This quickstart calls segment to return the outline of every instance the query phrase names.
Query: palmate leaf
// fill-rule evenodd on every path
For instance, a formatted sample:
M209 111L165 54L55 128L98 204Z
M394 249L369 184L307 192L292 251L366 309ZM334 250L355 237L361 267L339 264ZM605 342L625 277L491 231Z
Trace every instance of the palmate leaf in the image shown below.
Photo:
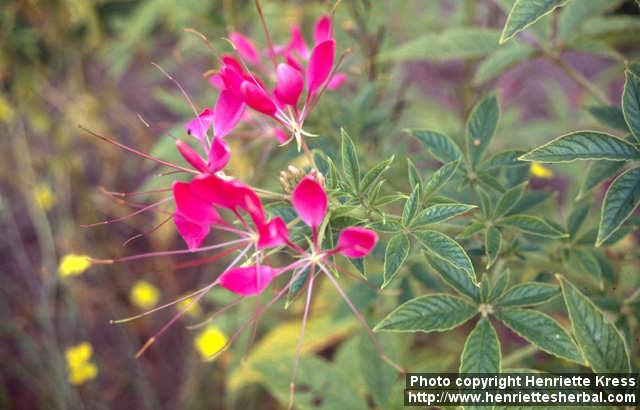
M507 190L499 199L493 212L493 218L496 219L501 217L507 214L511 209L515 207L522 197L524 193L527 184L525 183L516 186Z
M410 242L408 237L403 233L399 233L392 237L388 243L385 251L384 268L384 278L382 288L386 287L393 279L409 254L410 248Z
M629 357L625 344L621 335L614 325L606 321L602 312L592 302L564 277L556 275L561 284L562 292L572 325L574 335L585 359L596 373L627 373L631 369Z
M373 331L416 332L428 332L449 330L462 324L474 316L477 312L476 307L462 298L446 294L433 294L412 299L399 306L374 327Z
M590 114L600 122L608 127L627 133L630 131L624 117L621 107L604 105L602 106L592 106L587 108Z
M437 257L427 255L426 258L429 263L433 268L442 278L447 284L460 293L469 297L475 301L479 301L480 299L479 287L473 282L465 270L457 267L446 261Z
M346 179L356 192L359 191L360 175L360 168L356 149L352 140L343 128L341 131L341 151L343 172Z
M485 252L487 256L487 263L486 267L487 269L491 267L495 261L497 257L500 252L502 245L502 236L500 231L494 226L490 226L486 231L485 236Z
M625 83L622 101L622 108L625 120L632 133L639 142L640 140L640 73L639 64L635 64L625 71Z
M411 194L405 203L402 214L402 223L405 227L410 223L416 214L420 203L420 186L416 186L413 190Z
M366 194L369 190L374 187L377 182L381 177L389 168L395 157L393 154L390 158L379 163L368 171L363 177L360 183L360 188L362 192Z
M500 226L512 227L529 234L551 238L557 238L566 237L567 235L549 224L542 219L534 216L518 214L518 215L509 216L501 219L497 222Z
M473 205L454 203L450 204L438 204L430 206L418 213L418 214L414 219L411 225L412 229L420 229L420 227L445 221L456 216L461 215L477 207Z
M569 334L556 320L545 314L534 310L524 309L510 309L497 312L495 316L513 331L542 350L553 355L581 364L585 363L581 353Z
M577 196L576 199L579 200L583 198L590 192L600 184L606 180L614 176L620 169L624 167L625 163L617 161L610 161L603 160L599 161L596 161L590 164L585 178L582 183Z
M438 160L444 163L448 163L460 159L463 154L457 144L449 137L436 131L422 130L409 130L409 132L421 142L430 153L433 156Z
M578 271L579 274L588 274L595 280L601 289L604 289L604 284L600 264L592 249L576 248L569 251L569 262L570 267Z
M545 283L531 282L527 282L516 285L508 290L494 301L497 306L506 307L517 307L537 305L545 302L560 294L560 289L555 285Z
M486 97L477 104L472 111L467 122L466 137L466 142L471 161L473 165L477 164L482 157L495 133L500 115L500 111L497 96L493 94Z
M602 245L612 234L616 232L625 221L629 218L640 203L640 166L626 171L615 179L607 191L602 208L601 217L596 244L596 246Z
M528 161L535 161L552 163L559 162L572 162L577 160L606 159L612 161L623 161L633 159L640 159L640 152L630 143L620 138L604 133L589 131L578 131L561 136L539 147L520 157L521 160Z
M456 160L445 164L439 168L428 178L423 187L423 193L426 197L434 193L444 185L455 173L458 168L460 161Z
M465 343L461 359L460 373L500 373L501 356L500 345L495 330L488 319L483 317L479 320L474 329L469 335Z
M381 61L396 61L419 60L442 61L453 59L460 59L481 57L490 53L498 48L499 31L490 29L470 27L453 27L437 33L428 33L383 53L379 57Z
M431 255L442 259L466 271L470 278L475 282L477 282L474 268L469 257L465 251L457 242L446 235L440 232L432 230L427 230L420 232L414 233L415 236L426 251Z
M522 42L514 41L501 47L486 58L479 64L473 79L473 84L480 85L498 76L510 68L532 57L537 52L534 46Z
M568 0L516 0L508 16L500 38L500 43L504 43L511 38L531 25L544 16L552 12L555 8L565 4Z

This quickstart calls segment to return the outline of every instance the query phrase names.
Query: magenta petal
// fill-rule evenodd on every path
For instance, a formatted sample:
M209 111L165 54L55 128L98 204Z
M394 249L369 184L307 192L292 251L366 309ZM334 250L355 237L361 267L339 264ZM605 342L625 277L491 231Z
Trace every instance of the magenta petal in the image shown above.
M178 181L173 183L173 193L176 209L181 215L196 223L203 224L212 224L220 221L220 216L211 203L207 202L192 189L192 183L182 182Z
M259 294L266 289L273 279L277 274L277 270L267 265L251 266L235 268L224 272L218 279L220 285L232 292L242 296L254 296Z
M308 59L309 55L309 50L302 35L301 31L299 26L295 25L291 27L291 38L287 48L292 51L295 51L298 55L304 59Z
M331 26L331 20L328 15L324 15L319 18L315 24L313 37L314 39L314 44L319 44L327 40L332 39Z
M237 124L240 120L244 112L244 103L241 97L232 91L225 90L220 93L214 109L213 116L214 120L213 125L215 137L222 138L228 134Z
M198 117L192 120L185 124L185 128L187 132L195 137L201 141L205 141L207 132L211 126L213 122L213 111L209 108L205 108L198 116Z
M200 224L193 222L179 213L180 212L175 212L173 216L174 222L179 233L185 241L189 250L193 250L197 249L208 234L211 226L204 224Z
M232 32L230 35L230 39L236 48L239 55L250 64L258 64L260 59L258 52L251 41L251 40L236 32Z
M208 79L209 83L214 87L220 90L222 90L226 88L224 80L220 74L212 74Z
M281 217L275 217L267 223L259 226L258 229L259 238L258 243L258 248L261 249L283 245L287 243L288 239L288 229Z
M328 83L327 85L327 89L332 90L339 89L337 88L343 87L342 86L346 80L347 76L343 73L335 73L331 78Z
M224 65L229 66L237 72L243 75L244 71L244 70L242 66L233 56L227 54L222 56L222 61Z
M277 78L276 87L274 93L279 100L285 104L293 106L297 106L298 99L303 90L304 84L304 80L300 72L286 63L282 63L277 66Z
M200 155L192 148L187 144L180 140L176 140L176 146L178 150L186 161L191 165L197 170L201 172L207 172L207 165Z
M224 88L230 90L239 95L243 94L242 93L241 86L244 79L243 73L237 71L231 66L224 65L220 70L219 74L222 79L224 83Z
M265 91L254 83L248 81L244 81L241 87L245 103L255 110L271 116L276 112L277 108L275 104Z
M308 225L313 228L317 228L322 222L326 213L328 201L326 193L320 184L310 176L305 176L292 193L292 202L295 209L302 220Z
M226 166L230 159L230 150L228 145L225 140L216 136L212 141L210 150L208 156L208 170L213 173L217 172L221 170Z
M212 174L195 177L191 184L194 192L208 202L212 203L217 206L231 210L242 209L250 215L257 226L263 223L264 219L264 210L261 202L258 196L251 188L237 180L230 179L224 179Z
M278 142L282 144L288 141L290 139L285 131L278 127L273 127L272 129L275 137L278 141Z
M336 250L343 255L350 258L360 258L365 256L374 248L377 243L378 239L377 233L369 229L357 227L350 227L343 230L340 234Z
M324 84L328 77L333 66L335 42L331 39L321 43L315 46L312 52L306 73L307 86L309 95L313 94Z

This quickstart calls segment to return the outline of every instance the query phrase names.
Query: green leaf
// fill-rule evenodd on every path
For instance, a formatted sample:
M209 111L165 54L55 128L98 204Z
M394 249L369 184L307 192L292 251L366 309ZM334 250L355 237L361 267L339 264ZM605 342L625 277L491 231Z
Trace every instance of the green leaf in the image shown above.
M568 262L571 268L581 274L587 273L593 277L602 290L604 286L600 264L597 258L591 250L592 249L577 248L571 250L569 253L569 258Z
M420 187L416 186L409 197L406 201L403 209L402 216L402 224L407 227L416 214L419 206L420 200Z
M444 163L449 163L453 161L457 161L462 155L461 151L457 144L449 137L443 134L434 131L424 130L409 130L409 132L421 142L434 158Z
M601 159L605 159L613 161L622 161L640 158L640 152L630 143L620 138L604 133L588 131L580 131L561 136L537 148L522 156L520 159L525 161L554 162L570 162L578 160Z
M505 42L537 21L544 16L550 13L556 8L565 4L567 0L516 0L510 12L499 40L501 44Z
M502 245L502 236L500 231L494 226L490 226L486 231L485 236L485 250L487 257L487 262L486 269L488 269L492 266L496 259L501 249Z
M420 232L414 234L426 251L432 255L443 259L457 267L465 270L472 280L472 281L477 282L474 268L467 254L461 246L455 241L446 235L437 231L429 230Z
M582 198L601 183L615 175L625 164L624 162L610 161L603 160L601 161L597 161L590 164L585 178L580 187L579 192L576 198L578 200Z
M291 285L288 290L286 299L285 304L285 309L288 309L295 300L309 277L311 270L310 266L303 271L303 272Z
M408 237L402 233L398 233L389 240L385 251L384 270L384 280L382 286L382 288L386 287L396 275L398 271L408 256L410 249L410 242Z
M585 220L590 208L591 204L587 201L583 201L575 204L568 218L567 226L567 230L570 237L574 238Z
M510 309L497 312L495 316L517 334L547 353L584 365L584 360L578 348L566 330L555 320L551 317L543 313L534 310L522 309Z
M417 186L421 186L422 184L421 178L417 169L415 165L411 159L407 158L408 175L411 188L413 189Z
M379 56L380 61L396 61L419 60L441 61L479 57L486 55L497 49L498 45L499 32L491 29L469 27L465 28L458 27L446 29L438 33L428 33L391 49Z
M530 58L536 53L536 48L526 43L515 41L501 47L482 61L476 70L473 80L473 84L480 85L498 76L510 68Z
M640 203L640 167L636 167L628 170L616 178L607 190L603 204L601 213L601 217L596 244L596 246L602 245L633 213Z
M497 298L502 295L509 283L510 275L510 270L506 269L498 275L493 286L492 287L487 299L489 302L493 301Z
M478 181L483 187L492 189L501 194L505 192L505 190L501 183L494 177L490 174L485 172L478 172Z
M501 359L500 345L495 330L488 319L483 317L478 322L473 330L469 335L465 343L461 359L460 373L500 373Z
M389 168L395 157L393 154L390 158L379 163L367 172L362 179L360 183L360 187L362 192L366 194L370 188L374 186L380 178Z
M442 278L447 284L457 291L464 295L469 296L472 300L477 301L479 300L479 287L472 281L467 272L463 269L458 268L446 261L437 257L426 255L426 259L433 268Z
M390 394L394 387L394 384L397 378L397 371L387 363L379 358L379 354L375 346L368 337L360 337L358 341L357 352L360 364L360 372L366 377L363 377L367 388L378 408L389 408ZM379 334L377 338L385 353L392 358L397 355L392 354L398 350L393 341L397 339L396 335L388 334Z
M635 73L628 69L625 72L625 79L626 77L622 101L622 108L625 120L629 128L636 139L640 140L640 73Z
M496 94L493 94L486 97L475 106L468 119L466 133L466 142L471 161L473 165L477 164L482 157L496 131L500 114L500 110Z
M620 107L603 105L604 106L592 106L587 108L590 114L597 120L604 125L611 128L628 133L630 131L624 117L623 111Z
M507 190L500 198L497 203L493 213L493 218L497 219L507 214L511 209L515 207L522 197L526 187L528 183L523 183Z
M495 299L495 304L502 307L509 307L528 306L540 304L545 302L559 294L559 290L558 286L545 283L531 282L525 282L517 285L511 288L496 300Z
M353 142L344 129L341 129L341 146L342 164L343 172L347 181L349 182L356 192L359 192L360 170L356 149Z
M376 231L388 233L394 233L399 231L403 228L402 227L399 223L392 221L387 220L386 222L379 222L371 224L371 228L375 230Z
M374 327L373 331L416 332L422 332L443 331L451 329L460 325L472 318L477 312L476 307L462 298L445 294L433 294L412 299L399 306Z
M430 206L419 213L418 214L413 221L411 227L418 228L431 224L442 222L454 217L465 213L477 207L475 205L471 205L455 203L449 203L447 204L438 204Z
M507 216L497 223L502 226L512 227L529 234L552 238L560 238L568 235L555 228L542 219L534 216L518 214L520 215Z
M596 373L626 373L630 371L630 362L628 353L622 337L614 325L606 321L602 312L583 294L572 284L562 276L557 275L560 282L564 299L572 325L575 337L584 357Z
M481 169L486 170L491 170L495 168L508 167L518 166L522 166L524 164L517 159L527 152L520 150L507 150L499 153L493 156L487 160L481 165Z
M581 1L570 1L563 9L560 14L558 29L558 35L559 39L566 43L569 40L577 36L580 32L580 28L589 18L615 8L619 5L620 1L612 0L595 0Z
M456 238L461 239L466 239L474 235L479 232L485 228L485 223L481 222L473 222L466 226L464 230L459 233L456 237Z
M456 160L457 161L450 162L443 165L434 172L429 178L426 182L423 187L423 192L426 197L434 193L444 185L455 173L459 165L460 161Z

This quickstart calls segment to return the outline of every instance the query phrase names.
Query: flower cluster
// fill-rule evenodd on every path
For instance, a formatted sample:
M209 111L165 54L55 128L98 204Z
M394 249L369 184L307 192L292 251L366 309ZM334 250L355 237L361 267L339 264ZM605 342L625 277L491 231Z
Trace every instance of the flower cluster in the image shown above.
M308 316L313 285L319 273L327 277L379 347L365 321L336 280L337 267L332 257L338 253L347 258L362 258L371 252L378 240L377 234L370 229L354 226L345 228L338 234L336 246L325 248L322 243L330 199L323 185L323 176L315 168L300 175L289 196L278 194L279 200L289 202L299 217L288 224L279 216L269 217L263 202L265 192L223 172L232 155L226 140L241 121L252 122L251 110L268 121L273 120L274 133L283 143L292 139L310 155L302 136L312 135L302 130L304 122L324 90L337 88L345 81L345 75L337 72L334 63L335 44L331 18L323 15L315 24L312 48L305 43L299 27L292 27L289 43L269 47L261 53L249 39L238 33L231 33L230 40L237 54L221 56L221 67L208 79L219 91L215 106L193 111L197 116L185 124L186 131L202 149L203 156L188 142L178 140L175 146L190 167L173 164L140 152L110 139L102 138L140 156L192 176L190 180L174 182L170 189L157 190L152 193L171 192L171 196L147 206L135 205L141 209L119 220L165 204L172 204L172 210L168 212L188 249L150 253L100 261L106 263L123 262L150 257L205 252L224 248L221 253L194 261L186 266L209 263L228 255L234 255L233 259L209 285L170 303L156 307L157 294L149 301L149 289L144 287L132 293L133 300L139 306L155 307L144 314L114 322L120 323L134 319L177 304L179 312L140 349L138 356L155 342L157 338L213 288L221 287L240 296L232 305L245 298L261 295L277 277L290 273L290 277L266 305L257 307L255 315L228 339L210 331L202 340L215 340L212 348L211 343L198 342L198 351L214 357L224 350L249 326L255 326L261 315L295 285L306 286L307 294L304 312L302 333ZM268 60L272 63L275 72L263 78L276 78L271 90L256 72L267 72ZM234 236L230 241L207 244L213 231ZM289 230L293 226L306 234L306 240L294 239ZM279 254L290 263L273 267L271 256ZM209 324L219 312L229 309L229 304L200 325ZM129 195L124 193L109 193L121 198ZM298 220L306 224L306 229L297 224Z

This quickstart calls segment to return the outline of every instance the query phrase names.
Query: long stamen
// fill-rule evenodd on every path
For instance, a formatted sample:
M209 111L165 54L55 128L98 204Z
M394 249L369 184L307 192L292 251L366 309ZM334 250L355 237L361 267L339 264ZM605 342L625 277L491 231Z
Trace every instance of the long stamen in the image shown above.
M171 200L173 197L168 197L149 205L142 208L134 212L118 218L102 221L90 224L81 224L80 226L84 228L88 228L118 222L129 218L142 213L148 210L161 205Z
M309 264L307 263L293 275L288 284L279 291L277 295L270 300L267 304L266 303L258 314L254 314L249 321L245 323L237 330L220 350L205 360L209 361L213 360L230 347L233 342L241 335L244 330L254 322L276 302L281 298L290 287L299 277ZM284 273L292 268L292 267L298 263L295 263L280 271L280 274Z
M257 331L258 320L252 326L252 330L250 336L243 358L245 362L254 343ZM260 270L260 259L259 257L260 253L256 241L255 245L255 249L256 273L256 277L257 289L261 289L261 275L259 274ZM260 295L257 295L256 299L255 308L255 315L260 311Z
M315 264L312 264L311 272L307 290L307 294L301 326L301 330L297 346L296 353L292 367L292 374L290 384L290 392L288 409L291 410L293 407L295 388L295 382L297 371L302 349L303 340L309 312L312 292L315 275Z
M151 194L168 192L172 191L172 188L167 188L145 191L120 192L110 191L103 187L99 187L100 191L108 195L112 196L123 197L143 195L147 195Z
M166 218L161 222L149 230L135 235L131 237L124 242L123 242L122 246L125 247L130 243L135 240L140 238L151 234L160 228L172 219L172 216L169 216Z
M353 304L334 277L320 262L318 265L329 279L362 326L366 331L369 337L373 343L380 357L392 367L402 374L407 373L403 368L394 362L385 354L383 349L376 338L373 332L362 315Z
M217 317L231 308L237 305L241 301L246 297L241 296L224 306L212 314L210 317L203 321L196 324L185 327L189 330L194 330L203 327L211 322Z
M182 309L167 322L155 335L148 339L138 352L136 353L135 357L139 358L156 340L160 336L176 321L204 296L211 289L218 284L219 279L221 275L233 268L249 249L251 247L247 246L228 266L218 278L202 289L200 293L196 296Z
M214 255L207 257L181 263L177 264L173 266L173 270L179 270L201 265L213 262L226 256L232 253L241 248L244 244L239 244L239 245L232 247Z
M264 30L267 44L269 51L270 57L275 69L277 69L277 63L274 49L273 44L264 16L259 0L255 0L255 4Z
M171 81L175 84L185 98L192 110L195 116L198 120L200 126L204 131L204 125L200 117L199 118L199 113L194 104L192 100L186 91L178 81L164 70L161 66L154 62L150 63L159 70ZM210 143L207 130L205 130L205 136L209 145ZM208 146L203 146L205 153L208 149Z
M118 147L135 154L146 159L153 161L162 165L194 174L198 174L198 172L194 170L187 168L165 161L153 156L144 153L140 151L125 145L111 138L98 134L93 131L88 129L81 125L78 125L78 128L93 136Z
M99 264L109 264L121 262L126 262L145 258L163 256L168 256L182 254L188 254L207 251L235 244L249 241L249 239L244 238L199 248L194 250L184 249L169 251L165 251L153 252L129 256L127 257L112 259L95 259L91 258L91 262Z

